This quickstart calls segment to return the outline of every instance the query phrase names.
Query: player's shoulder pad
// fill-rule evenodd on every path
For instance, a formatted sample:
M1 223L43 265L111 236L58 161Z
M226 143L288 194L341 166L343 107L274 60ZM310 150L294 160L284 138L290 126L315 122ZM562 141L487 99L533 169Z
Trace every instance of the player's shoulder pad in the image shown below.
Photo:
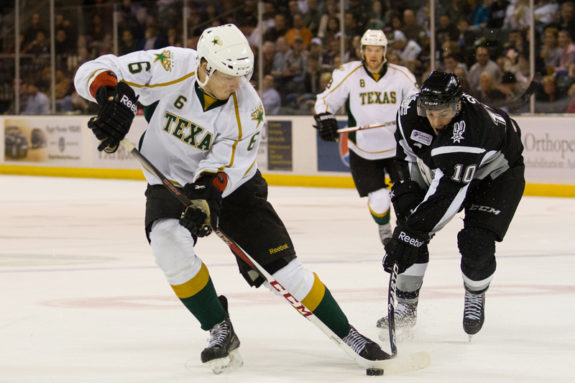
M256 129L263 127L263 123L265 118L265 114L262 101L257 92L247 79L243 78L241 81L240 87L236 93L235 98L240 118L242 119L244 124L250 125L254 125Z
M415 83L416 81L415 77L413 74L407 67L395 64L388 63L388 70L395 72L403 77L411 83Z

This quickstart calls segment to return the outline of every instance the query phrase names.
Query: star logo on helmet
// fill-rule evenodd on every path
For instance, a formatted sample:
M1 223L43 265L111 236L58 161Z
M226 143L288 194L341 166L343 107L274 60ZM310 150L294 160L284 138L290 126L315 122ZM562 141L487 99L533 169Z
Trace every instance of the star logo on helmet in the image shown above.
M211 43L214 45L222 45L222 42L218 36L216 36L212 39Z

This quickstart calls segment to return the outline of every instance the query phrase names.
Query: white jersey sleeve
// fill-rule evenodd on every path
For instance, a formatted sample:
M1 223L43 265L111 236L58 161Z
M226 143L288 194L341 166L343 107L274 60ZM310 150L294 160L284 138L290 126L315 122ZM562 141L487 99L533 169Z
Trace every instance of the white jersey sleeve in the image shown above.
M362 69L363 66L361 62L356 61L344 64L333 71L331 80L325 90L317 96L314 110L316 114L325 113L335 114L345 103L349 96L351 87L346 84L346 81L351 78L353 73Z
M105 55L81 65L78 69L75 76L75 86L79 94L86 99L96 103L89 90L92 82L99 73L109 69L115 73L119 81L123 81L130 85L139 97L139 101L144 105L148 105L160 99L165 93L165 86L195 75L197 64L197 54L194 50L176 47L167 47L162 49L133 52L122 56Z

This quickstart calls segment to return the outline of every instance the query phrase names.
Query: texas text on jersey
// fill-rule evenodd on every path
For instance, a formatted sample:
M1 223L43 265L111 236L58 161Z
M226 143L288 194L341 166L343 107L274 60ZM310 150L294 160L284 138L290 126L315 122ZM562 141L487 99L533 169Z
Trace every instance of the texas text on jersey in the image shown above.
M523 148L517 123L504 112L481 103L465 93L461 99L461 110L451 122L436 134L427 118L419 115L417 109L418 95L411 96L403 102L398 112L396 138L399 144L397 148L397 158L404 161L404 169L411 179L419 183L427 192L425 198L413 213L408 217L407 226L422 232L434 233L443 227L461 208L470 185L477 180L482 180L487 177L496 178L508 169L523 162L522 152Z

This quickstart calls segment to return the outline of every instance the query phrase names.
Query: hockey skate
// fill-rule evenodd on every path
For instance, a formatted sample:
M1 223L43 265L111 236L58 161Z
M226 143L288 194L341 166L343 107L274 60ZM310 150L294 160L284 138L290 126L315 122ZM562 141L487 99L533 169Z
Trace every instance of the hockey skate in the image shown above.
M229 371L243 366L243 361L239 352L240 341L234 331L229 315L223 321L215 325L210 331L209 345L201 352L201 361L210 367L215 374L220 374L225 371ZM224 296L220 296L219 298L227 313L227 300Z
M390 223L386 223L388 224L380 225L379 226L378 225L380 238L383 245L387 244L390 240L392 236L392 229Z
M403 302L399 301L395 308L395 324L397 328L410 328L415 326L417 317L417 300L412 303ZM384 316L377 321L376 326L382 329L388 329L388 317Z
M384 360L389 359L392 357L382 350L380 346L375 342L364 336L360 333L352 326L350 326L350 332L342 340L359 355L364 358L372 361L379 360Z
M470 341L472 336L480 331L484 322L485 290L479 293L470 291L465 288L465 298L463 322L464 331L469 335Z

